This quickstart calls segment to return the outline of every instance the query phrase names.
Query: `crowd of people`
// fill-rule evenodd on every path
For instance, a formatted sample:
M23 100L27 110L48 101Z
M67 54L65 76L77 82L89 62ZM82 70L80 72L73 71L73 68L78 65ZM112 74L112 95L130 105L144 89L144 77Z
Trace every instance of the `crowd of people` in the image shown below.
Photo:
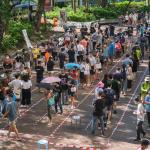
M23 107L29 107L31 104L32 91L31 90L33 85L32 81L34 80L33 71L36 71L36 85L41 93L43 90L40 85L45 76L57 76L62 80L53 84L53 88L46 87L47 112L50 126L52 123L52 107L54 106L56 114L58 111L58 106L60 110L60 114L63 114L64 105L70 104L72 110L77 107L78 101L78 94L81 88L85 90L92 86L103 77L103 79L96 85L95 92L95 97L93 101L92 135L94 134L97 126L96 121L98 118L102 134L105 135L105 131L107 127L111 122L113 114L117 114L117 103L120 99L120 95L126 96L132 89L140 63L143 62L145 53L150 52L150 29L147 21L150 17L147 13L144 16L145 20L144 21L142 16L139 22L139 17L136 13L134 14L125 16L126 22L134 26L129 26L125 28L119 27L119 29L112 25L110 25L104 28L99 25L97 29L92 23L90 29L84 26L81 28L79 34L75 30L71 28L65 32L64 36L58 39L54 36L48 40L39 44L32 48L25 49L21 52L17 52L14 58L6 54L3 63L3 70L4 74L1 76L0 97L0 114L3 118L7 117L9 121L9 135L11 131L14 131L19 139L19 135L15 123L16 119L20 114L19 110ZM149 126L150 124L150 79L149 77L141 84L141 99L137 101L140 105L137 112L139 116L137 132L137 140L141 140L140 133L146 134L143 130L142 125L144 120L141 119L142 112L146 108ZM113 73L108 73L110 66L117 61L120 61L119 65ZM69 69L64 66L68 63L78 64ZM55 74L55 68L59 68L59 72ZM149 73L150 71L150 56L149 58ZM145 105L145 108L140 108ZM137 27L136 31L134 27ZM134 31L136 35L133 35Z

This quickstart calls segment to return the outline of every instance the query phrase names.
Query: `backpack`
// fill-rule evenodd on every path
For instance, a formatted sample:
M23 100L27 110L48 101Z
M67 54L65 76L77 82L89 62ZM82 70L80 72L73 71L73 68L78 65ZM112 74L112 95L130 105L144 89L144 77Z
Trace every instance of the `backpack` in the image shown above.
M107 106L111 106L112 105L114 100L114 94L115 96L114 91L113 89L107 89L109 88L105 89L105 92L104 90L106 97L106 104Z

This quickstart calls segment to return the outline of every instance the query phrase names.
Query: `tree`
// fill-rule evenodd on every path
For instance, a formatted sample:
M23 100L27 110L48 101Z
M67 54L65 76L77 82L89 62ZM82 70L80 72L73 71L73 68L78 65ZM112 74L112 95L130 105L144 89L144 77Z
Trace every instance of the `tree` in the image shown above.
M11 5L10 0L3 0L5 1L0 1L0 47L1 49L3 37L4 33L7 29L11 15Z
M108 3L108 0L101 0L101 5L102 7L106 7Z

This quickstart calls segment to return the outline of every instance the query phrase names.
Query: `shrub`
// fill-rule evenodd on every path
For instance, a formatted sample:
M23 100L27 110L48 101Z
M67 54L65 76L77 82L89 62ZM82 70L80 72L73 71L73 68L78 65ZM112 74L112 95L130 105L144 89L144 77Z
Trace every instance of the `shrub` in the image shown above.
M15 21L11 20L9 23L7 32L4 36L2 43L2 50L12 49L19 45L20 43L21 45L24 40L22 33L22 30L25 29L26 29L30 37L30 35L31 35L33 31L32 26L30 23L21 21Z
M16 39L15 39L10 35L4 35L2 43L2 51L4 51L15 48L15 47L18 42Z
M69 22L70 21L74 21L81 22L79 21L83 22L87 21L91 21L95 20L95 16L91 13L86 13L84 8L83 7L77 8L76 13L74 13L74 12L70 6L62 8L62 9L66 10ZM57 7L52 10L54 11L47 12L46 15L48 19L53 19L54 17L58 17L58 19L60 15L60 11L61 9Z
M102 8L98 7L95 7L91 8L90 12L93 13L96 18L97 19L106 18L107 19L116 18L117 17L117 13L109 8Z

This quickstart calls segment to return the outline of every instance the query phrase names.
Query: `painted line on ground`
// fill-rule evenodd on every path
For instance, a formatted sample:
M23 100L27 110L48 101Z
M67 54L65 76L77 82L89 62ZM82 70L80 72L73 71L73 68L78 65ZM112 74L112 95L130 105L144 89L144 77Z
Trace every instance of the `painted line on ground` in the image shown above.
M89 123L87 125L85 129L87 132L87 130L90 126L92 123L92 118ZM142 71L137 71L137 73L140 73L144 71Z
M108 138L108 144L110 144L110 141L112 137L118 128L120 124L121 126L121 123L128 109L131 102L135 96L138 89L146 74L148 70L148 68L146 68L146 71L145 69L144 73L141 78L139 83L134 91L134 92L131 97L127 104L127 105L122 114L121 117L118 122L116 126L113 130L111 134Z
M60 126L64 126L62 125L66 122L65 121L69 119L69 118L75 110L74 108L67 116L55 129L50 135L50 137L55 135L53 134L57 134L55 133L62 127ZM87 98L91 95L95 88L95 86L89 93L85 98L84 96L84 99L78 104L76 108L78 108ZM119 64L122 59L123 59L124 55L118 60L118 62L108 71L110 72Z

